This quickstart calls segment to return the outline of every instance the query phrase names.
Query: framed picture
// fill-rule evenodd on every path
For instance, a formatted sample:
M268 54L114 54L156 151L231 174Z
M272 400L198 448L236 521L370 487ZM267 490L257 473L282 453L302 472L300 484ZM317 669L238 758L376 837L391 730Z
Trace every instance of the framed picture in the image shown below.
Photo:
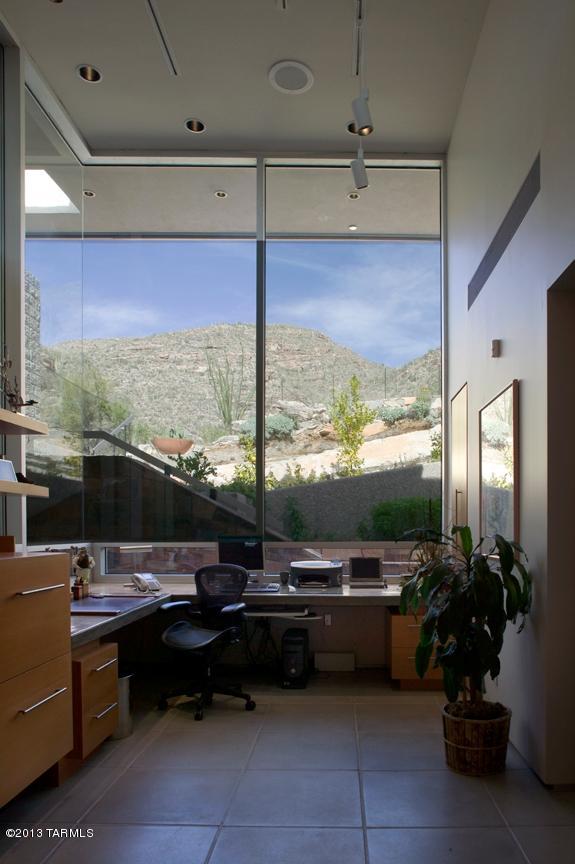
M519 382L516 380L480 410L480 519L481 533L483 537L498 533L511 540L519 541Z
M12 461L0 457L0 480L5 481L9 481L16 482L17 480L16 475Z

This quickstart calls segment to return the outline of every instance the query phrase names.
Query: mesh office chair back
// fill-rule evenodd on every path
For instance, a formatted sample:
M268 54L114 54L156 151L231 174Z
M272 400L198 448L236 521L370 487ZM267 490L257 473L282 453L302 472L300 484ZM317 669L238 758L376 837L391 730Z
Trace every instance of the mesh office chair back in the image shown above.
M223 563L203 566L196 571L195 578L197 594L202 608L214 612L228 605L239 602L247 584L248 574L244 568L233 564Z

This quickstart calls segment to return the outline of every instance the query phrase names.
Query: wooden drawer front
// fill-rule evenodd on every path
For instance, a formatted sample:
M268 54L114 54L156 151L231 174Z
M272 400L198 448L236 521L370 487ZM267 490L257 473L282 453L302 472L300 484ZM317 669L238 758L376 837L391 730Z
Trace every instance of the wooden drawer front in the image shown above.
M0 684L0 763L2 767L0 774L0 807L4 804L66 754L73 745L71 659L69 653Z
M392 647L414 647L418 645L420 634L420 627L422 616L415 616L411 614L407 615L392 615Z
M393 647L391 659L391 679L410 679L421 680L415 670L415 647ZM442 673L441 669L433 669L431 664L424 680L442 680Z
M31 556L0 561L0 656L2 660L0 667L0 683L61 655L70 652L70 596L68 566L68 555Z
M74 756L84 758L96 748L99 744L113 733L118 723L118 659L117 644L110 643L99 646L88 646L73 656L74 699Z

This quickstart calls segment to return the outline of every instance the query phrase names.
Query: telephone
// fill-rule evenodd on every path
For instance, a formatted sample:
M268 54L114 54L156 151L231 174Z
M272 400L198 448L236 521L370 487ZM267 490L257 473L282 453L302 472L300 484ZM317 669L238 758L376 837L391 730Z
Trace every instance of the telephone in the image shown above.
M138 590L142 592L153 592L161 590L161 585L157 579L149 573L134 573L131 577L132 581Z

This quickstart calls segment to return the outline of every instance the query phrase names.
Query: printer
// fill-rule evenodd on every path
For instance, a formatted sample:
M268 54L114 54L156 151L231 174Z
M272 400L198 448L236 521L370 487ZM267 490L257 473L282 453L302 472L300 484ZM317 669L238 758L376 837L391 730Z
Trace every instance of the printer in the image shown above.
M341 561L326 561L314 559L316 560L294 561L290 563L290 573L289 582L296 590L323 591L337 593L342 591L342 573L343 569Z

